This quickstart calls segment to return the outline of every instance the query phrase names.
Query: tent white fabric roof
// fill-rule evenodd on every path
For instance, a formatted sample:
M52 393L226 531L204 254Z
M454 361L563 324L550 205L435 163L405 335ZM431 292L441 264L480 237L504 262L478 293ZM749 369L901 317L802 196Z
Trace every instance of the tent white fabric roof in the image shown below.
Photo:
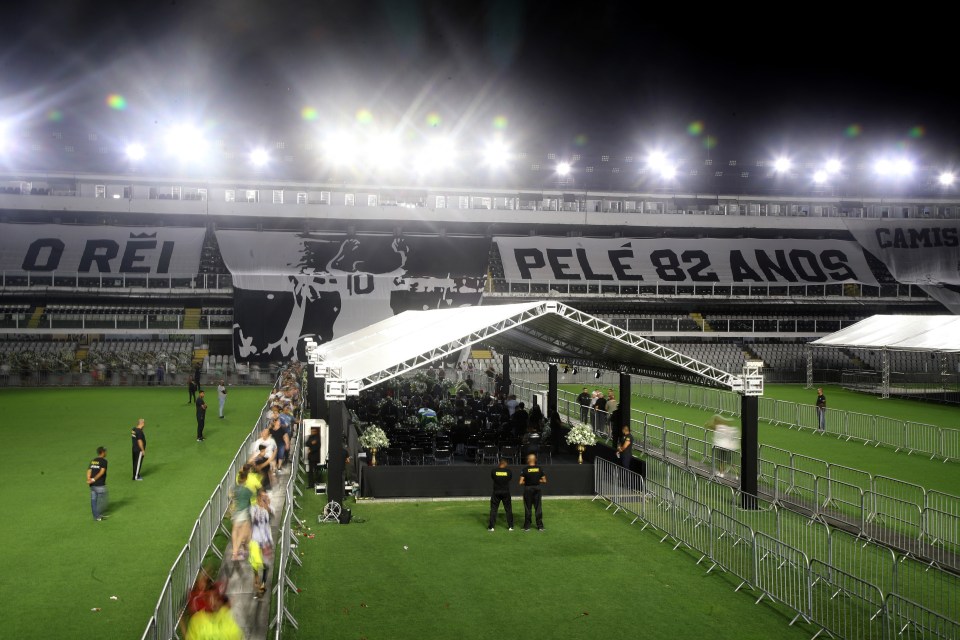
M728 388L734 387L742 378L693 359L557 302L543 301L514 304L466 307L424 311L407 311L317 347L312 356L327 370L326 379L344 383L350 394L477 344L487 345L501 353L534 359L633 372L638 374Z
M875 315L848 327L812 342L812 346L875 349L885 348L899 350L946 352L960 351L960 316L947 316Z

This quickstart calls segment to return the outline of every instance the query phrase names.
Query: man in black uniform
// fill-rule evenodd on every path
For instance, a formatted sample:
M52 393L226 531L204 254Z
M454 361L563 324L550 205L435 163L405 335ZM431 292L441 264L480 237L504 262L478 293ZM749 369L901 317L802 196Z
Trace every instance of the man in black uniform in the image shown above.
M312 487L316 485L319 481L319 470L321 450L320 433L319 427L312 427L311 432L306 441L308 470L308 484Z
M106 517L103 513L105 511L107 503L107 492L106 488L107 472L107 461L106 459L107 451L105 447L99 447L97 450L97 457L92 460L88 468L86 476L86 480L91 492L91 504L93 517L95 521L100 521Z
M580 407L580 421L584 423L588 423L589 412L591 399L591 395L586 387L584 387L581 393L577 396L576 400Z
M507 459L501 459L497 467L491 471L491 475L493 482L493 492L491 498L488 531L494 531L495 524L497 517L500 503L503 503L507 520L508 529L512 532L514 522L511 497L510 492L510 482L512 478L512 472L508 467Z
M624 425L622 428L622 434L618 442L617 451L617 455L620 459L622 466L626 469L630 469L633 456L632 453L632 438L629 426Z
M188 377L188 400L187 404L195 403L196 397L197 385L193 378L194 377Z
M196 408L197 430L197 441L203 441L204 439L203 432L205 424L205 414L207 407L204 397L206 393L202 390L200 390L195 404Z
M535 454L528 454L527 459L527 465L521 475L519 484L524 487L524 531L529 531L532 512L535 508L536 516L536 524L539 531L543 531L544 527L542 519L542 494L541 485L546 484L547 479L542 469L537 463L537 458Z
M133 480L139 481L144 479L141 477L142 463L145 456L146 440L144 432L145 420L140 418L136 426L131 430L132 446Z

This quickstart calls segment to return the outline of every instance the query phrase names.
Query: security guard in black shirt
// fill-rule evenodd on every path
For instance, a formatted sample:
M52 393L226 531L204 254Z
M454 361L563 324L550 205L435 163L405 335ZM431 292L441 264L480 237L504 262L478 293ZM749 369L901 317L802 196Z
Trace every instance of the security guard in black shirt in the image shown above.
M503 503L507 520L508 529L512 532L514 523L510 490L510 482L513 476L512 471L508 468L506 459L501 459L497 467L491 471L491 476L493 483L493 491L490 504L490 513L488 531L494 531L495 524L497 517L500 503Z
M145 456L146 440L144 432L145 420L140 418L136 426L131 430L132 446L133 480L138 481L143 480L141 473L143 460Z
M519 482L524 488L524 531L529 531L531 520L531 513L535 508L536 514L536 524L539 531L544 531L542 516L542 490L540 485L547 484L547 479L542 469L537 463L536 454L528 454L527 459L527 465L524 469Z
M617 455L620 460L623 467L629 470L630 468L633 457L632 452L632 436L629 426L624 425L622 428L622 434L619 440L617 448Z
M305 444L307 448L308 476L308 482L311 487L316 485L320 481L319 465L320 467L321 449L320 431L319 427L311 427L311 432Z

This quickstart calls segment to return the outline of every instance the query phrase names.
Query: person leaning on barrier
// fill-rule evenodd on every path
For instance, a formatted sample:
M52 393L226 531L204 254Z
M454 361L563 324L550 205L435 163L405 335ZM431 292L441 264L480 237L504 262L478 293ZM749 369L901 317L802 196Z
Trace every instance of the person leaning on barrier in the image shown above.
M816 407L818 431L824 432L826 427L826 399L822 388L817 389Z
M591 405L592 397L587 387L584 387L581 393L577 396L576 401L580 408L580 421L584 423L588 422L589 413Z

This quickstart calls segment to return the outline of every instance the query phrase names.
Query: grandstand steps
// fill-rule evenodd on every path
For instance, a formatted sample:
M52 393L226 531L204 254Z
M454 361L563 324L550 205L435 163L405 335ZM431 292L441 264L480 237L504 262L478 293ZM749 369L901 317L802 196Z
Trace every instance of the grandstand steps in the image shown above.
M740 347L743 353L746 360L764 360L759 354L748 346L745 344Z
M183 324L183 329L199 329L202 312L202 309L198 308L186 308L184 313Z
M872 369L869 365L858 356L849 349L845 348L840 348L839 351L848 358L857 368L866 369Z
M28 328L35 329L40 328L40 323L45 311L45 307L41 306L36 306L38 307L34 307L31 317L28 322Z
M714 330L708 321L699 313L694 312L689 314L689 316L697 325L702 331L707 332L713 332Z
M202 364L209 355L209 348L194 348L193 353L192 362L195 367Z

